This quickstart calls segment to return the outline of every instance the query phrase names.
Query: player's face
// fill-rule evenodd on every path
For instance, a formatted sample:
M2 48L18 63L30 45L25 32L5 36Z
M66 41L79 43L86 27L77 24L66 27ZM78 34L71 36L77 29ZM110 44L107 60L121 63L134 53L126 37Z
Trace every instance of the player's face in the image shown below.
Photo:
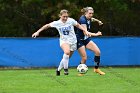
M68 17L68 13L63 13L60 17L61 20L63 20L61 21L65 23L67 20L69 16Z
M91 19L92 18L94 13L93 10L88 10L86 14L87 19Z

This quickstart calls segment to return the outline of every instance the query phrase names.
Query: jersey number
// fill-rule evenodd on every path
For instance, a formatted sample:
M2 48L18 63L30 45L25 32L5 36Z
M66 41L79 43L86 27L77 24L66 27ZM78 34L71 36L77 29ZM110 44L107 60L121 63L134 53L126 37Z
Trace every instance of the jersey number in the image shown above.
M64 36L65 35L69 35L69 31L67 30L68 31L63 31Z

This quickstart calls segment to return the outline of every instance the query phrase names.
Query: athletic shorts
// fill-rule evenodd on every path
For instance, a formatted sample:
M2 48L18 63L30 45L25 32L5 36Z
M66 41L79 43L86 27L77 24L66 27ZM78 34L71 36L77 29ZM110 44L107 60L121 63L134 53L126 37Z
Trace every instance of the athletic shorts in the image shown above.
M83 46L86 46L91 40L92 39L88 38L85 40L81 39L77 39L77 49L78 49Z
M60 48L62 44L66 43L70 45L70 51L74 51L77 50L77 43L71 44L68 43L68 42L60 40Z

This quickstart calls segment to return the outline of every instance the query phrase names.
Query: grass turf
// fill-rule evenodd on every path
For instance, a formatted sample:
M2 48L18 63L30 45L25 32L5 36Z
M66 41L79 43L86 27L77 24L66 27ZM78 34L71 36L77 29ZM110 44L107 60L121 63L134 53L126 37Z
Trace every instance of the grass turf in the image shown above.
M89 68L89 71L83 76L77 76L78 73L77 73L76 69L69 69L70 74L67 76L63 75L63 71L61 72L61 76L55 76L55 69L48 69L28 70L0 70L0 93L139 93L140 91L140 68L136 67L137 68L112 68L106 67L108 68L101 68L105 73L106 71L106 75L102 76L98 75L99 74L94 73L92 68Z

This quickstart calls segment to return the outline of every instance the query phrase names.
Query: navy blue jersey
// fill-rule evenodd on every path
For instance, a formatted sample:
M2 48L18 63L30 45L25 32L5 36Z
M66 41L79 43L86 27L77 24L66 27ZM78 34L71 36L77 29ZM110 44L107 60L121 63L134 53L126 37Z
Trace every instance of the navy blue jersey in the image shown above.
M91 30L90 29L91 24L91 20L89 20L83 15L82 15L79 20L79 24L85 24L87 27L87 31ZM82 30L77 28L76 35L77 35L77 39L83 39L84 40L88 38L89 37L85 36Z

